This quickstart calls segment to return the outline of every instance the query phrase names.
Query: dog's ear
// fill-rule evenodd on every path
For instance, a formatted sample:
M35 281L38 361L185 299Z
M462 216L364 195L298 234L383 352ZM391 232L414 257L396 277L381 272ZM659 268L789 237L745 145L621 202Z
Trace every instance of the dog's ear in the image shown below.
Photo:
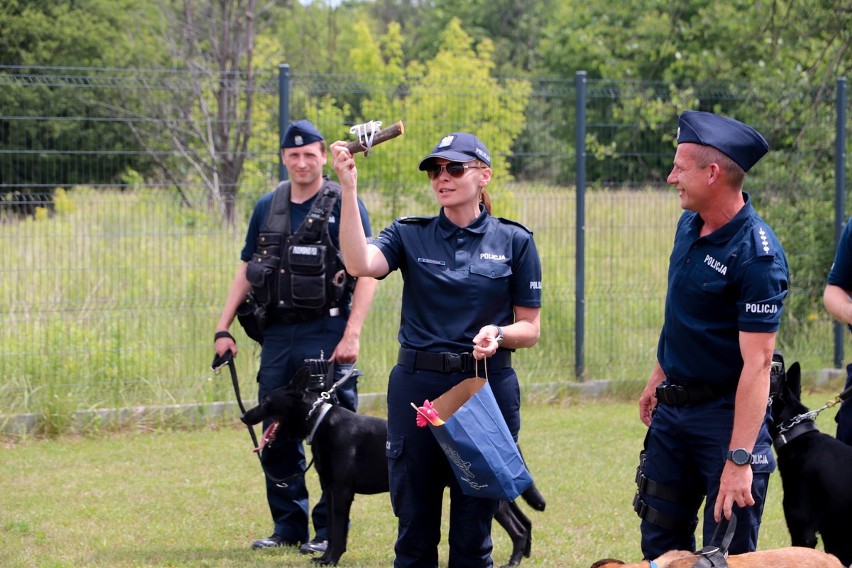
M795 395L797 399L801 400L801 369L798 361L792 364L786 373L786 385Z
M608 568L612 566L621 565L626 564L622 561L617 559L608 558L602 559L595 562L590 568Z
M303 393L307 388L312 375L310 367L306 362L298 368L290 384L292 390L299 393Z

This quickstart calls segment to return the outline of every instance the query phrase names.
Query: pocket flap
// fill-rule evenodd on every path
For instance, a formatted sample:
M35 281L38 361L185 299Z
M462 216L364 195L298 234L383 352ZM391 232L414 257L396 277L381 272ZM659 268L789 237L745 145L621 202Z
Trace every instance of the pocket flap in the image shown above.
M386 442L386 457L393 459L398 459L403 453L405 437L403 436L389 433Z
M311 274L321 272L324 266L324 261L326 250L324 245L308 244L310 245L294 245L288 248L288 256L291 272Z
M470 267L470 273L490 278L504 278L510 276L512 273L512 269L510 265L496 262L489 263L473 264Z

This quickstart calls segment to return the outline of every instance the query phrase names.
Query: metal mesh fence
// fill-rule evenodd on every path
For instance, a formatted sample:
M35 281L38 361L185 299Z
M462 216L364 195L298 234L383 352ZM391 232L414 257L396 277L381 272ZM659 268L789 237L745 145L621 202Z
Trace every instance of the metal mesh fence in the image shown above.
M183 97L212 101L215 78L164 70L0 68L0 310L4 324L0 330L0 398L7 413L34 412L58 416L81 409L230 399L229 380L211 375L212 335L237 264L245 230L255 199L273 188L278 175L278 74L271 72L254 78L255 112L231 225L222 222L220 205L211 195L207 172L171 141L174 132L191 133L183 144L204 146L203 130L216 120L188 102L186 114L165 114ZM589 81L587 95L585 265L584 379L644 380L652 366L662 316L668 258L679 209L677 197L664 183L673 157L675 116L684 106L740 116L766 134L774 149L745 181L759 211L780 236L793 268L790 302L779 338L780 346L810 369L830 366L832 325L818 301L833 252L833 184L834 102L832 89L810 92L785 86L695 85L676 88L658 83ZM533 349L518 351L515 362L523 384L575 380L576 208L573 135L576 94L574 80L531 79L521 126L512 144L494 141L496 179L491 188L496 213L532 227L545 269L541 343ZM436 208L417 164L441 133L459 129L491 133L478 111L496 94L457 86L441 90L374 77L293 75L288 88L290 119L310 116L329 139L346 136L353 121L368 119L379 96L394 115L381 119L406 121L406 134L362 159L358 174L375 233L401 214L435 214ZM388 371L395 361L401 282L395 273L381 283L362 337L361 392L383 392ZM252 400L257 350L235 324L244 400ZM465 104L478 122L465 124ZM244 86L244 76L225 78Z

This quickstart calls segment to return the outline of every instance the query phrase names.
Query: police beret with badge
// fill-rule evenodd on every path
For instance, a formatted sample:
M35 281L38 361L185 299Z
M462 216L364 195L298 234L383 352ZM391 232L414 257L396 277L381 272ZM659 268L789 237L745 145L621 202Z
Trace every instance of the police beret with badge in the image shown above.
M461 132L454 132L442 138L434 148L431 153L422 159L419 165L419 170L423 171L427 169L429 162L434 159L440 158L456 162L467 162L478 159L490 167L491 163L490 155L485 145L473 134Z
M323 136L315 126L309 120L300 120L290 124L284 134L281 141L280 148L289 148L300 147L312 143L324 140Z
M736 162L746 172L764 156L769 151L769 145L762 135L753 128L734 119L702 111L685 111L680 115L678 123L677 143L693 143L714 147Z

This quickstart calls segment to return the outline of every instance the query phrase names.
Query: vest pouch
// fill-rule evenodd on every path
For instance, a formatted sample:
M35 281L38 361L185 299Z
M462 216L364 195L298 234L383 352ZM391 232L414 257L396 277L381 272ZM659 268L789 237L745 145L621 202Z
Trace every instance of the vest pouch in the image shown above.
M291 245L288 250L288 262L290 269L291 300L294 308L315 310L325 307L327 303L325 272L326 246L319 244L309 244L307 245Z
M256 302L262 305L269 305L272 301L272 281L274 272L277 268L281 259L277 256L262 252L255 252L252 257L246 268L246 277L251 286L254 293Z
M266 322L266 311L264 307L256 303L253 293L249 292L243 302L237 307L236 314L238 321L243 328L247 336L251 339L262 345L263 343L263 329Z

